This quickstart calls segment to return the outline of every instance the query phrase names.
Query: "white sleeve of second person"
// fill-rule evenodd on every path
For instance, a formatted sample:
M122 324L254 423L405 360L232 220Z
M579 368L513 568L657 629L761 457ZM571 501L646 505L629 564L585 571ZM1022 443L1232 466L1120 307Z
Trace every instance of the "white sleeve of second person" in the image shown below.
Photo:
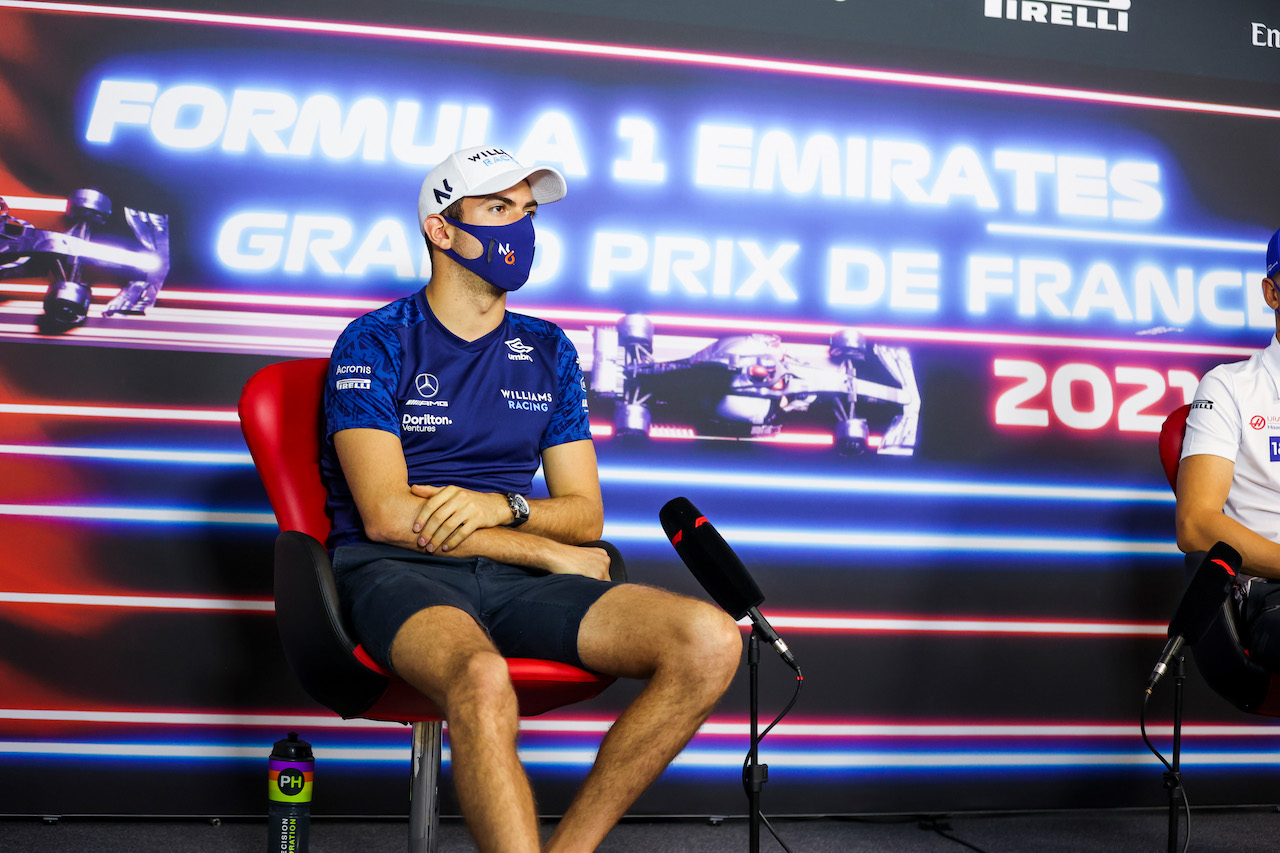
M1203 454L1218 456L1235 462L1240 445L1241 422L1238 405L1228 383L1232 377L1219 369L1213 369L1203 378L1197 389L1187 421L1187 426L1182 448L1181 458Z

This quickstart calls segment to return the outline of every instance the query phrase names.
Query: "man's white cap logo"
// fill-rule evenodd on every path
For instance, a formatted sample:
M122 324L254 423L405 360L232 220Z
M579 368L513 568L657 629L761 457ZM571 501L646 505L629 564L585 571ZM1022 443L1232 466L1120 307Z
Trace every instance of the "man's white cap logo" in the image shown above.
M471 196L484 196L507 189L525 180L529 183L535 201L541 205L562 199L567 191L564 176L554 168L546 167L527 168L522 166L505 150L491 146L478 146L455 152L429 173L421 188L418 204L418 220L421 229L427 216L442 212L460 198Z

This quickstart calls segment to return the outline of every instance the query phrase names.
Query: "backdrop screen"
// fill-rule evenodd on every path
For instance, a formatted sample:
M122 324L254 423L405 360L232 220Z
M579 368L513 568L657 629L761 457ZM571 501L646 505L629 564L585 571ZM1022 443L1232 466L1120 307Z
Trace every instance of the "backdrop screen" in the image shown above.
M255 813L271 742L296 729L317 748L317 811L338 814L403 813L406 729L334 718L300 692L281 656L271 613L272 516L237 427L235 399L253 371L281 358L326 356L346 322L430 280L415 204L424 174L454 149L480 144L565 173L569 195L539 212L534 274L509 307L559 323L580 351L606 502L606 535L627 554L631 578L701 595L662 535L657 509L678 494L690 498L743 557L767 596L762 608L794 649L807 676L800 704L765 742L767 811L806 813L1161 805L1160 767L1137 736L1137 703L1182 584L1170 493L1154 450L1160 425L1214 364L1247 358L1276 328L1258 289L1280 181L1274 136L1280 111L1252 99L1274 30L1259 10L1237 9L1239 100L1175 75L1165 52L1124 48L1157 26L1146 2L968 2L912 32L898 13L861 11L869 30L822 30L831 4L814 0L762 48L756 3L732 26L710 20L702 4L627 20L548 1L542 17L490 4L386 4L358 25L298 10L274 18L176 9L0 3L7 54L0 65L0 194L8 205L0 251L0 636L9 652L0 664L0 787L13 813ZM1183 764L1216 784L1196 786L1197 803L1259 801L1275 794L1275 741L1193 680ZM635 807L641 813L741 813L748 702L744 675L694 743ZM547 811L562 808L632 687L618 685L593 702L524 723L522 750ZM793 689L788 669L765 659L762 703L771 717ZM1038 43L1058 51L1042 69L1020 54ZM1150 729L1167 750L1171 727L1159 717ZM928 52L949 32L953 54Z

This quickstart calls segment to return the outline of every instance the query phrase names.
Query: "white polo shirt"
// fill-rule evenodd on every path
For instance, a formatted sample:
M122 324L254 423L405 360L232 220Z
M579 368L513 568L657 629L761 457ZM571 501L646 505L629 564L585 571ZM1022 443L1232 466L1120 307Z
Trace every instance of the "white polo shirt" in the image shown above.
M1268 346L1245 361L1217 366L1209 371L1199 384L1188 418L1181 458L1202 454L1215 455L1234 462L1233 480L1224 509L1225 514L1261 536L1280 543L1280 342L1273 336Z

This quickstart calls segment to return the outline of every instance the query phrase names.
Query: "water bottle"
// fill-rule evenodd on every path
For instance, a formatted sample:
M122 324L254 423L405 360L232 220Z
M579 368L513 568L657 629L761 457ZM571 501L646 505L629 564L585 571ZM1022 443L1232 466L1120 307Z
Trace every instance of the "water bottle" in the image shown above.
M268 778L269 811L268 816L268 853L308 853L310 808L313 786L314 760L310 743L298 739L297 733L290 732L287 739L277 741L270 756Z

